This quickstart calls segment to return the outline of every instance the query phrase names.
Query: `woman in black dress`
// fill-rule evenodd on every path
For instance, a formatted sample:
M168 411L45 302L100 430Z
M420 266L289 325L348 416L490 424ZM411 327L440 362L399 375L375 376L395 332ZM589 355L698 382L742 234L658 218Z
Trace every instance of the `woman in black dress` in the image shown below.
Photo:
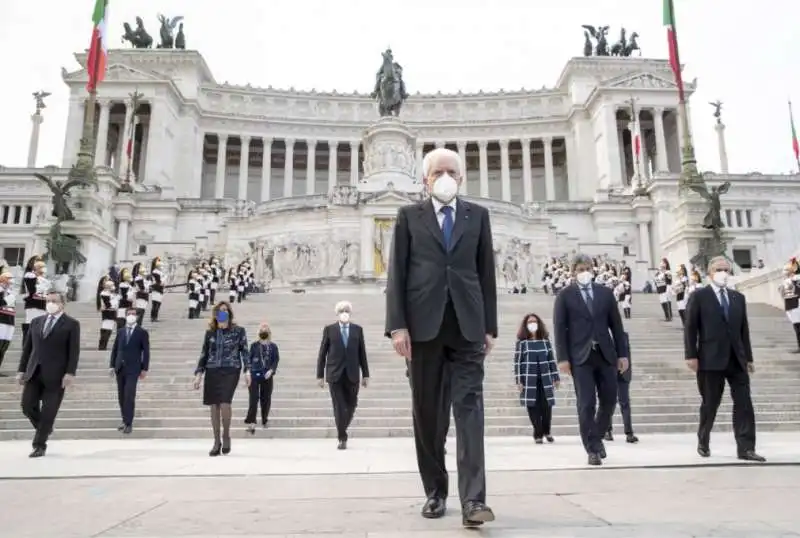
M219 302L212 309L209 325L205 334L200 358L195 373L194 388L198 390L204 375L203 390L203 404L210 406L211 421L214 437L214 445L208 455L212 456L230 453L231 448L230 429L232 414L231 403L240 378L240 374L249 352L245 328L235 325L233 312L228 302ZM222 436L219 435L222 426Z

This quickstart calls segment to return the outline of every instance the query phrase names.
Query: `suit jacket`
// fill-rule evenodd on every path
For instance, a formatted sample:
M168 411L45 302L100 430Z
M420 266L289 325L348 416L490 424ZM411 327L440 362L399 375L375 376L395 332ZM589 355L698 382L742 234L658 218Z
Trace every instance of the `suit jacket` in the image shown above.
M23 379L28 382L37 370L44 385L49 388L60 388L65 374L76 375L80 352L80 322L63 312L45 337L43 332L48 315L37 317L31 323L24 342L18 370L19 373L23 373Z
M435 339L441 327L447 302L452 301L462 335L469 341L482 342L487 334L497 337L497 299L494 252L489 212L482 206L464 201L458 198L450 249L445 248L444 236L430 199L419 203L400 208L397 215L388 272L386 295L386 336L397 330L408 329L412 341L424 342Z
M573 283L561 290L556 297L554 305L553 330L558 363L568 361L572 364L581 365L589 358L593 343L597 345L606 361L613 364L620 357L625 357L627 352L624 328L615 297L609 288L595 284L591 285L593 296L591 312L577 283Z
M729 314L726 320L714 286L707 286L697 290L690 295L685 313L684 337L685 359L699 359L699 370L721 371L727 368L731 355L735 356L744 367L753 360L745 298L741 293L730 289L726 289L729 305Z
M369 371L364 337L362 327L353 323L349 323L348 341L346 347L342 339L340 325L338 322L324 327L318 358L316 374L317 379L325 378L328 383L333 383L341 380L345 375L351 382L359 383L359 370L365 379L369 377Z
M109 368L113 368L117 373L121 373L133 375L138 375L143 371L149 371L150 350L149 335L147 330L137 325L133 329L130 339L127 338L128 328L124 327L118 330L115 341L110 354Z

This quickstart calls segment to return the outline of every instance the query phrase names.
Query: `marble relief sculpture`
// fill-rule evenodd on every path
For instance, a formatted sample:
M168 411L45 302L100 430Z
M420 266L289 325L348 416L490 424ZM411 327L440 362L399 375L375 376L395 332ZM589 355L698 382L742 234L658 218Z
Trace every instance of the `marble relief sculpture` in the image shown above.
M257 274L259 282L266 288L295 285L305 282L324 279L353 278L359 275L359 243L347 239L326 237L321 238L313 235L303 236L280 235L263 240L263 246L258 247L251 255L260 269Z
M391 252L392 239L394 226L394 218L374 218L374 269L374 274L376 277L385 275L388 269Z

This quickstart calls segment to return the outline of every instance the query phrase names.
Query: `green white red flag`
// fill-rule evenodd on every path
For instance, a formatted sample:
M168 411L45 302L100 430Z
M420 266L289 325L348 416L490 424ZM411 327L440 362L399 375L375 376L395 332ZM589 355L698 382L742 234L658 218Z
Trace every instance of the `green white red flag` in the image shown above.
M789 100L789 108L790 120L792 139L792 147L795 157L796 163L797 161L800 168L800 142L799 144L793 116L792 104Z
M87 64L87 70L89 77L87 85L87 90L91 92L95 91L98 85L104 78L107 64L108 46L108 30L107 26L108 4L108 0L96 0L92 20L94 25L92 35Z
M674 8L673 0L663 0L663 23L667 31L667 35L669 51L669 60L671 68L674 74L676 83L678 87L680 102L685 102L684 84L683 83L675 23Z

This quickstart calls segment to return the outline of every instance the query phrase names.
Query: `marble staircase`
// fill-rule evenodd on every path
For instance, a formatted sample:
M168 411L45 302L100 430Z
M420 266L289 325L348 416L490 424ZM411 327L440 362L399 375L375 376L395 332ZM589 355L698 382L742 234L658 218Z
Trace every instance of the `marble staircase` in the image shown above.
M253 337L260 320L269 320L282 357L277 377L269 428L255 434L264 437L330 437L335 435L328 391L315 384L315 365L322 325L334 321L333 305L345 297L354 303L353 321L365 327L372 379L369 388L361 390L360 405L350 432L355 437L411 436L410 399L403 361L393 353L389 340L382 338L384 295L300 294L255 295L235 308L236 318ZM152 353L150 376L139 387L133 436L149 438L203 438L209 436L209 423L200 393L191 389L192 375L206 321L186 319L185 298L176 293L167 297L160 324L144 324L151 331ZM633 369L632 404L637 434L694 431L699 400L694 379L684 366L680 322L663 323L655 294L634 296L634 318L625 324L631 335ZM800 430L800 356L788 353L795 346L792 332L781 311L756 303L749 308L757 371L752 383L759 430ZM82 322L82 352L77 383L66 395L53 438L116 438L119 419L115 385L108 375L108 352L97 351L98 316L90 304L71 304L68 310ZM516 330L525 312L538 312L548 321L552 312L552 297L538 294L501 296L501 336L487 361L485 386L486 430L489 435L530 435L530 425L513 389L511 361ZM32 429L19 410L20 389L12 380L19 356L19 336L7 356L0 379L0 440L30 438ZM559 393L554 415L554 435L577 434L575 404L571 383L567 378ZM243 423L248 394L242 384L234 400L236 435L245 435ZM727 396L717 420L718 430L730 429L731 403Z

